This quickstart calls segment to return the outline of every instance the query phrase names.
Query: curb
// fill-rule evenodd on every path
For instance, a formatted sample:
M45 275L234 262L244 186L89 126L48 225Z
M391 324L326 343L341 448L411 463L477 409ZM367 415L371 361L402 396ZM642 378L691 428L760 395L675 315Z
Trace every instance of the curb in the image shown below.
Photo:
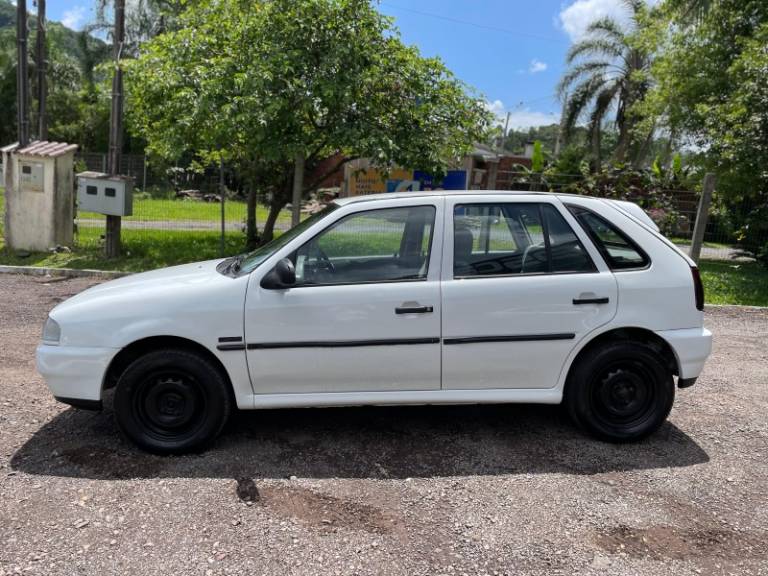
M111 271L106 271L85 269L58 268L27 266L0 265L0 274L15 274L37 276L43 276L67 278L92 278L113 279L133 274L129 272Z
M749 305L733 304L705 304L705 308L738 308L743 309L764 310L768 310L768 306Z

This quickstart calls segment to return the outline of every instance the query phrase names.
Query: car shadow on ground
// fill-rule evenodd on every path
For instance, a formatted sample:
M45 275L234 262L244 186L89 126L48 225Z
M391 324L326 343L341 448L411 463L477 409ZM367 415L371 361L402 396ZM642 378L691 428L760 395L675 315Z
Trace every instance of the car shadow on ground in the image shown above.
M689 466L710 461L708 455L697 443L672 423L666 423L658 433L640 443L617 445L596 441L575 429L559 406L496 405L488 406L419 406L268 410L237 413L216 443L203 454L167 457L142 453L119 433L110 410L98 413L69 409L54 417L32 436L12 457L11 468L32 474L99 479L186 477L193 478L286 478L292 476L311 478L413 478L479 475L568 473L581 474Z

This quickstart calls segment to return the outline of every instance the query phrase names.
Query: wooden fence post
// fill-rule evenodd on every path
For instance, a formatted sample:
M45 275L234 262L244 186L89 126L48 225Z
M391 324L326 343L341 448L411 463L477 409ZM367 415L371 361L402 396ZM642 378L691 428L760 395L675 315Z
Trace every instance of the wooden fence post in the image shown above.
M498 170L499 163L497 159L497 161L492 161L488 163L488 167L487 190L496 190L497 186L497 182Z
M708 211L710 206L715 185L715 175L711 173L707 173L704 178L702 189L702 194L699 202L694 229L690 252L690 256L697 264L699 260L708 218Z

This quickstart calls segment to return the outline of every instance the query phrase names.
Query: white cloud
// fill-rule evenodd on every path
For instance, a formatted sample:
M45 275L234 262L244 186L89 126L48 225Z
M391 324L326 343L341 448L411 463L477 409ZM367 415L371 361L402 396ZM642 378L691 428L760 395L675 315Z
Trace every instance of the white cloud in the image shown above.
M529 69L529 73L532 74L538 73L547 70L548 65L546 63L536 59L534 59L530 62Z
M578 41L584 36L587 28L595 20L608 16L612 17L623 23L627 23L629 19L629 13L628 9L621 0L576 0L571 2L560 11L556 24L568 34L572 41ZM645 0L652 5L656 4L661 0Z
M497 99L492 102L488 101L485 102L485 106L487 110L491 112L497 118L503 117L506 113L503 102Z
M514 129L526 129L539 126L548 125L559 122L559 115L555 114L532 110L526 107L513 110L509 110L510 114L509 128ZM493 101L488 101L484 104L488 110L494 114L496 124L504 126L506 119L507 110L502 101L497 99Z
M61 21L62 24L68 28L75 30L80 29L84 23L86 15L86 8L82 6L76 6L64 12Z
M516 129L526 129L532 127L542 126L554 124L559 122L559 115L551 113L547 113L539 111L534 111L527 108L519 110L512 111L510 115L510 120L509 127Z

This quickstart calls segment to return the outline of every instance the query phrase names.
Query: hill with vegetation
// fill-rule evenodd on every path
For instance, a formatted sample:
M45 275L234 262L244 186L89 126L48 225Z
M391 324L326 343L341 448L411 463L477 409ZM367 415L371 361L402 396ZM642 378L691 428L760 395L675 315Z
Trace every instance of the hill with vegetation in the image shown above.
M47 21L48 70L48 94L49 138L79 143L84 149L105 150L108 118L108 100L100 97L107 88L104 84L105 76L99 69L99 65L110 56L110 46L87 30L75 31L58 22ZM0 0L0 146L16 140L16 7L7 0ZM36 80L35 72L36 66L35 56L36 16L30 13L28 17L29 41L29 63L31 92L34 100L30 103L32 127L36 126L34 93ZM36 133L33 127L32 136Z

